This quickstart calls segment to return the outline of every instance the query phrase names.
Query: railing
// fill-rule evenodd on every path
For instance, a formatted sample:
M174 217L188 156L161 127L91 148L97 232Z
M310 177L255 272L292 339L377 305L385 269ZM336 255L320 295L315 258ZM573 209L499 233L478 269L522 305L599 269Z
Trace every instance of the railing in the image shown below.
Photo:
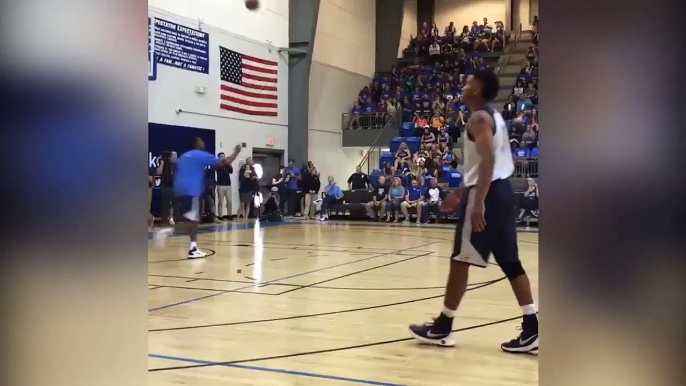
M357 115L346 113L342 113L342 130L367 130L372 129L379 130L378 134L358 165L363 166L367 161L367 173L371 173L369 158L377 146L378 141L386 129L398 129L401 124L402 111L398 109L395 113L365 113Z
M538 168L539 164L539 159L531 157L514 157L515 166L514 177L526 178L530 177L537 178L539 172Z

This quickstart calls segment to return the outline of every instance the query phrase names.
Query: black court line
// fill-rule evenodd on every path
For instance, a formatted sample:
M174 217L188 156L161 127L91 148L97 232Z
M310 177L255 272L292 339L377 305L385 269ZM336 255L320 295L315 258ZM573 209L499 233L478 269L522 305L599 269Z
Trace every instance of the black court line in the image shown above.
M311 286L307 288L338 290L374 291L380 290L387 291L419 290L437 289L441 289L445 288L445 284L438 286L416 287L341 287L319 286ZM224 279L204 278L198 278L197 281L209 281L224 282L246 284L250 284L254 282L250 281L244 281ZM261 285L261 287L270 286L301 287L306 286L304 285L285 283L281 283L278 282L274 283L269 283ZM192 277L165 275L159 275L151 274L148 276L168 278L189 279ZM476 285L481 283L475 283Z
M226 290L210 288L192 287L179 286L167 285L160 285L153 289L162 288L180 289L187 290L193 290L213 292L220 293L235 293L255 295L259 295L274 296L279 295L274 293L258 292L253 292L238 290ZM259 286L256 288L261 288L265 286Z
M275 258L277 259L272 259L269 261L276 261L285 260L289 258Z
M247 267L251 266L255 264L253 261L252 263L246 264L245 267Z
M180 258L182 259L172 259L162 260L148 261L148 264L158 263L171 262L185 261L189 261L198 260L196 259ZM203 248L203 250L212 252L206 256L204 257L207 258L213 256L217 253L213 250L208 248Z
M154 290L162 287L163 286L156 285L151 287L149 285L149 290Z
M149 332L155 332L185 330L238 325L253 324L269 322L298 319L347 313L383 308L413 303L443 297L444 294L398 302L351 309L319 313L276 318L234 322L178 327L155 329L150 329ZM506 277L480 283L469 284L467 291L471 291L491 285L506 279Z
M409 341L413 340L413 337L361 344L351 346L311 351L273 356L240 360L205 364L149 369L149 372L176 370L216 366L223 366L233 364L271 360L288 358L327 353L384 345L394 343ZM509 318L477 325L456 329L451 332L455 333L477 329L491 326L521 319L521 315Z
M396 264L414 259L428 255L434 252L427 252L429 253L422 254L404 259L399 260L373 267L346 274L336 277L321 281L284 291L278 294L279 295L290 293L295 291L325 283L347 277L362 273Z
M195 279L187 280L186 283L192 282L200 280L201 279L197 278Z
M266 246L270 245L279 246L285 246L301 248L305 247L330 248L336 248L348 250L353 249L361 249L373 251L393 251L393 247L387 248L382 248L358 246L340 246L317 244L293 244L287 243L263 242L262 244ZM255 247L254 243L249 244L227 240L203 240L203 244L212 244L229 247L233 246L250 247ZM168 240L169 243L176 244L185 244L185 242L170 240ZM295 249L293 248L277 248L269 247L269 249ZM317 252L319 249L312 249L311 252ZM383 252L375 252L379 254ZM340 252L337 249L336 252ZM358 251L357 253L363 253Z

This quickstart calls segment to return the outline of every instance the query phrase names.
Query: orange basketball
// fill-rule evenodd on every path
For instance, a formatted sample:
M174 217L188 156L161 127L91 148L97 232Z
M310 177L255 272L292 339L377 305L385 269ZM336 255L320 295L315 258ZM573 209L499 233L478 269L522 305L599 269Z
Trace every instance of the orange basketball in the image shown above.
M252 11L253 11L259 8L259 1L257 0L245 0L245 2L246 8L247 8Z

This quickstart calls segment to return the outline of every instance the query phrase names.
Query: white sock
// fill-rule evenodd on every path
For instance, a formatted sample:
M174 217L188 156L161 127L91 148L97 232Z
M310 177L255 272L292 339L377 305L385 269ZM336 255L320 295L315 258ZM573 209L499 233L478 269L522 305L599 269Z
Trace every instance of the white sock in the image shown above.
M442 314L450 318L454 318L455 312L455 310L452 310L444 306L442 312Z
M197 243L195 242L191 242L190 245L189 250L192 250L193 248L197 248Z
M536 309L534 304L528 304L530 305L526 305L520 306L522 311L524 315L532 315L536 313Z

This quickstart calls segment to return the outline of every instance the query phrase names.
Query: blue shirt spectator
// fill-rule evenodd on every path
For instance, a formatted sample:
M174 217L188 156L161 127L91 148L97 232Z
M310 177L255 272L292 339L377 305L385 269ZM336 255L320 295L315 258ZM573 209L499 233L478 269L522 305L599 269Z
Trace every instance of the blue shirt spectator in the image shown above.
M374 113L377 111L377 107L376 104L369 102L371 103L365 103L365 105L363 107L364 112L367 113Z
M533 104L531 100L526 96L525 96L517 102L517 111L528 111L532 109L533 108Z
M415 201L420 199L424 194L424 190L420 187L413 187L415 186L408 188L407 192L408 200L411 201Z
M286 183L286 188L290 190L298 190L298 178L294 177L300 177L301 175L300 169L296 168L293 164L293 160L290 160L288 167L285 168L284 173L287 177L290 174Z
M526 157L528 156L528 152L527 149L520 147L521 148L516 148L514 151L514 156L517 157Z
M355 115L360 115L362 112L362 107L356 102L353 107L352 110L352 114Z
M400 186L396 186L398 187L391 187L389 191L389 198L394 201L403 200L406 192L404 187Z
M336 198L337 199L341 199L343 196L343 192L341 188L336 184L338 183L333 182L332 184L328 185L324 188L324 192L326 196L331 196Z

